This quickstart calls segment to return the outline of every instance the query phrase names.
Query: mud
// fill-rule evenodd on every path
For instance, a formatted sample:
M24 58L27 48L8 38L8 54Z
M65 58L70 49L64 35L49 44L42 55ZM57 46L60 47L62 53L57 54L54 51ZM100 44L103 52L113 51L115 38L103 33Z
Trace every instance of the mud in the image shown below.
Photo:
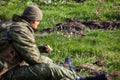
M49 33L55 31L62 31L64 33L76 35L85 36L86 34L85 35L84 31L89 30L98 29L109 30L120 29L120 20L112 21L86 21L73 18L66 18L65 21L66 19L66 23L59 23L54 26L53 27L40 30L37 31L37 33L41 33L41 34L45 33Z

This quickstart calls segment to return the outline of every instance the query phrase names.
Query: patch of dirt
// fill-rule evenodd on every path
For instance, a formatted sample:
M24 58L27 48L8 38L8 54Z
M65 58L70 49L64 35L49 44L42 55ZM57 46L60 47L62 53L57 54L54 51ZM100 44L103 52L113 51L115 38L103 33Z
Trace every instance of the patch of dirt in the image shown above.
M90 74L97 74L103 72L104 72L103 69L103 68L107 66L107 65L106 61L102 60L98 60L90 64L83 64L76 66L75 67L76 71L78 71L78 72L83 69L85 70Z
M88 72L90 74L94 74L92 75L97 74L103 72L103 71L102 67L99 67L92 64L83 64L75 67L76 71L78 71L78 72L82 70L84 70Z
M107 64L106 61L102 60L98 60L94 62L91 64L96 65L100 67L104 67L108 65Z
M93 62L95 63L89 64L83 64L76 66L75 65L75 70L78 72L82 71L80 70L85 70L86 71L91 75L99 74L104 72L104 67L108 66L107 65L107 63L105 61L101 60L97 61ZM113 71L115 72L107 73L106 72L108 80L117 80L115 79L120 78L120 71Z
M120 71L116 71L114 72L113 72L109 74L108 74L107 78L108 76L108 80L113 80L117 78L120 78Z
M117 21L84 21L77 19L72 18L68 18L66 19L67 23L72 22L82 23L84 25L88 28L93 29L109 29L120 28L120 21L119 20Z
M47 28L42 30L38 30L37 33L41 33L41 34L45 33L49 33L55 31L61 31L65 33L70 34L83 36L87 35L83 32L87 30L97 29L110 30L116 29L120 29L120 20L114 21L85 21L73 18L66 18L66 23L59 23L57 24L51 28Z

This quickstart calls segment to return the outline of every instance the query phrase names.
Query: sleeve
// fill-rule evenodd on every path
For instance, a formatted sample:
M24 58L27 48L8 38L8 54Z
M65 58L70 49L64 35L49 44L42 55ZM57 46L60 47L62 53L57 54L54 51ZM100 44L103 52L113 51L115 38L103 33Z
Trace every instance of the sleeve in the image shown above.
M35 45L35 41L34 34L33 34L29 31L30 30L25 27L20 28L22 27L18 27L16 28L14 30L14 28L10 30L10 34L12 38L13 42L13 45L15 49L19 54L29 65L33 65L37 63L40 63L40 60L39 62L40 58L40 53L36 44Z

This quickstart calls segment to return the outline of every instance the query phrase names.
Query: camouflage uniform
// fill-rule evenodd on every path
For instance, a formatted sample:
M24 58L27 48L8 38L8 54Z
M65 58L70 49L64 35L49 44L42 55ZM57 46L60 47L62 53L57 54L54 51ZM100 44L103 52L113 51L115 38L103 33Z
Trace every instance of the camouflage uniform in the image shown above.
M10 26L9 34L6 34L6 32L1 30L0 35L0 46L1 46L0 50L0 54L4 54L3 53L8 51L11 44L14 50L17 55L15 55L11 58L7 60L3 58L0 59L0 67L2 72L2 69L8 69L7 73L6 73L3 75L2 75L0 80L34 80L59 80L65 78L72 80L76 80L76 73L75 75L74 71L71 71L64 68L56 65L51 62L53 61L49 58L41 55L36 44L35 45L34 31L33 29L27 21L23 19L19 16L15 15L17 16L13 16L13 21L12 26ZM10 41L8 41L8 36L10 37ZM21 63L18 65L16 65L17 63ZM16 61L14 62L14 60L18 60ZM15 68L14 66L13 66L15 63ZM14 63L12 63L13 60ZM25 64L22 63L25 62ZM12 65L13 68L11 68ZM14 51L9 51L12 52ZM13 56L13 53L12 54ZM5 56L6 58L6 55Z

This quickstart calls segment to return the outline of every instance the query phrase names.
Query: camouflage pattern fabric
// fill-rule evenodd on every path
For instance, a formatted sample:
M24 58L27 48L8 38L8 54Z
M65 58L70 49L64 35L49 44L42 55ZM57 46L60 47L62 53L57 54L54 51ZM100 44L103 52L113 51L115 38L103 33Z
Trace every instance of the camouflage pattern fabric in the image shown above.
M12 41L12 44L17 53L23 59L26 64L21 65L16 67L11 70L10 70L6 73L0 77L0 80L55 80L66 79L75 80L75 76L76 74L74 72L62 67L58 66L54 64L53 63L51 59L47 57L41 55L36 44L35 45L34 31L28 22L23 19L20 17L16 15L14 16L13 17L13 22L11 26L10 27L10 32L9 30L10 37ZM3 48L3 51L6 48L10 45L9 41L8 41L6 36L7 36L6 32L2 32L2 28L0 32L0 37L1 53ZM6 63L5 65L0 59L0 68L3 68L7 64L9 69L9 65ZM3 43L5 43L4 47L3 44Z
M34 65L34 64L43 62L41 58L41 55L36 44L35 45L34 31L28 22L23 19L22 20L19 16L15 16L14 15L13 20L14 21L11 27L10 28L10 34L13 42L12 43L15 49L20 55L23 59L24 60L30 65ZM47 63L46 61L45 63Z
M6 25L2 24L0 26L0 52L7 48L9 45L9 43L7 39L7 32Z
M14 16L13 17L13 21L11 26L10 27L9 31L9 35L8 37L7 31L7 27L9 27L8 25L6 28L6 25L2 24L2 26L0 26L0 48L1 46L0 50L0 54L7 51L5 51L12 43L12 45L16 51L17 53L18 54L19 54L22 59L30 65L33 65L38 63L45 62L45 63L49 62L49 63L53 61L47 57L44 57L44 60L42 57L44 56L41 56L41 55L36 44L35 45L34 31L28 22L23 19L20 17L16 15ZM0 67L4 67L3 68L7 66L9 69L9 66L13 65L7 62L4 62L4 61L0 59ZM8 38L9 36L12 42L10 43L9 44Z
M38 49L36 43L35 45L34 31L28 22L16 16L13 18L14 21L11 27L10 28L10 33L13 43L12 43L15 49L21 56L28 64L33 65L40 62L40 53Z
M4 75L2 76L0 80L76 80L75 77L76 76L74 72L67 69L63 67L58 66L54 64L50 64L40 63L42 64L38 64L34 66L26 66L18 67L10 71Z

